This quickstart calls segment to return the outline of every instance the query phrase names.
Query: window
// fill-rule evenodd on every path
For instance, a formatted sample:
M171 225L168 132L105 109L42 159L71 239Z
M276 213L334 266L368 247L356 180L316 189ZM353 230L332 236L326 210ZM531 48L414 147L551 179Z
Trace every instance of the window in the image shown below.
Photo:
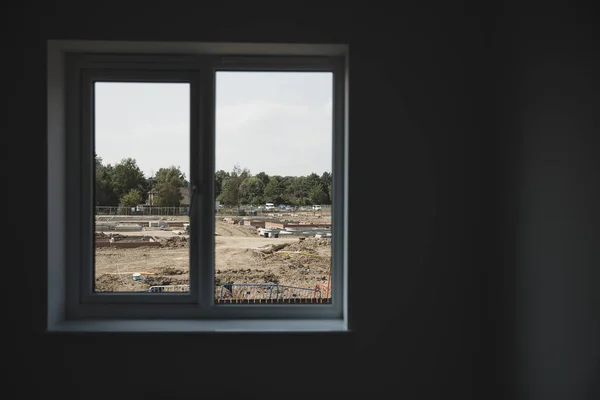
M347 125L347 47L343 45L298 45L53 41L48 42L48 207L49 211L48 331L270 331L343 331L348 329L347 192L348 188ZM245 245L235 248L237 259L221 251L223 247L242 243L240 238L224 238L218 230L243 232ZM320 203L317 214L311 204Z

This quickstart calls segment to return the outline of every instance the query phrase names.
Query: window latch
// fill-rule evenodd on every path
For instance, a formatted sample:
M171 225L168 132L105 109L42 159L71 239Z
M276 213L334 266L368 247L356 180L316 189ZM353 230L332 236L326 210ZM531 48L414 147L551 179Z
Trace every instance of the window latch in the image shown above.
M191 188L191 193L190 204L188 210L188 215L191 219L192 209L193 208L195 201L195 196L197 192L197 186L195 183Z

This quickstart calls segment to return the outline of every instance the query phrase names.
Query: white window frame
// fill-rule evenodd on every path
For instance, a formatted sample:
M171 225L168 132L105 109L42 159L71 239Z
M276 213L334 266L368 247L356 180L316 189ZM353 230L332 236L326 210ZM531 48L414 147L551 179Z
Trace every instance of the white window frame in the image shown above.
M48 293L47 328L48 332L94 332L287 331L294 332L349 331L348 258L348 46L341 44L289 44L89 41L49 40L47 44L48 236ZM332 231L332 302L327 304L214 304L214 158L215 80L217 70L330 71L334 73L332 171L333 180ZM93 293L93 189L92 116L93 104L91 88L96 79L132 81L169 80L190 82L191 169L190 180L198 188L190 218L190 293ZM207 219L208 223L193 223Z

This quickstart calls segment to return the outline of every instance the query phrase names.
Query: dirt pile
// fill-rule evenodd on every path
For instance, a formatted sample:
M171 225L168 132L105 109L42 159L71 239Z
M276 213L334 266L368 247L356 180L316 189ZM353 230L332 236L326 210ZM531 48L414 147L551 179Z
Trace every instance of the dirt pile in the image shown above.
M106 273L99 276L95 282L95 291L100 292L128 291L135 292L144 291L148 289L152 286L175 285L189 284L188 270L168 266L166 267L145 268L140 271L142 278L137 281L133 279L133 272L120 272Z
M113 238L116 240L122 239L126 239L127 237L128 236L119 233L109 232L108 234L104 232L95 232L95 237L98 238Z
M161 242L161 247L166 248L178 248L189 247L189 241L187 237L183 236L172 236L174 237L169 237L159 238L160 244Z
M331 249L331 238L318 238L308 237L295 243L289 244L285 250L292 251L313 253L318 254L320 249Z
M105 274L95 279L95 292L113 292L117 288L119 288L125 285L124 279L118 275L110 274Z
M219 285L229 283L234 283L238 284L247 283L279 283L279 279L273 272L263 269L253 269L249 268L245 269L218 270L215 271L215 285Z

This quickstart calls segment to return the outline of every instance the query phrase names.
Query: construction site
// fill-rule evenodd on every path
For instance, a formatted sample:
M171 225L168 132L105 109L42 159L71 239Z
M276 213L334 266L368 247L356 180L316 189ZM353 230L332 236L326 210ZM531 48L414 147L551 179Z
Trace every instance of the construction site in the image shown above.
M259 217L227 215L215 217L215 293L215 303L275 303L279 302L326 303L331 301L331 215L326 212L307 212L303 213L273 213ZM160 217L156 216L96 216L95 227L95 292L147 292L156 293L189 291L189 219L185 216Z

